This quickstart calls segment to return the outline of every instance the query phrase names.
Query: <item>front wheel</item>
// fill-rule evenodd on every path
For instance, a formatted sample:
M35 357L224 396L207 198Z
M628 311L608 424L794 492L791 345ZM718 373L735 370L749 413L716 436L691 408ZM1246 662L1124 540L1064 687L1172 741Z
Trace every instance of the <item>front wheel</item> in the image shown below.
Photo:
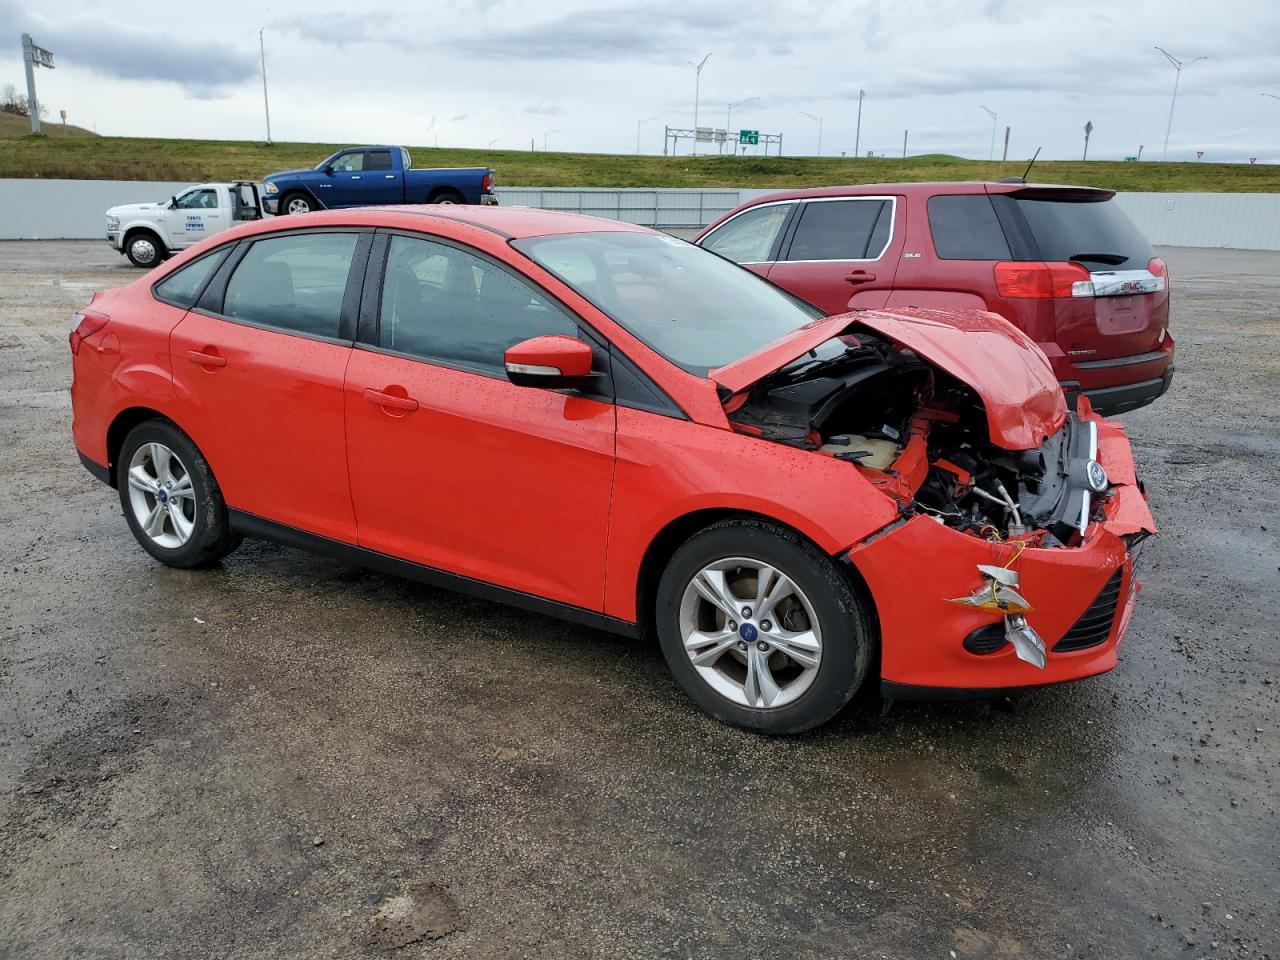
M136 426L125 438L118 460L118 490L128 525L141 546L156 559L177 569L205 566L227 555L239 545L242 539L231 531L226 506L210 468L190 438L173 424L162 420L151 420Z
M825 723L851 700L867 673L872 641L867 610L849 582L832 559L790 530L759 520L745 518L720 522L691 537L673 556L658 585L655 617L658 636L668 665L687 694L706 711L728 723L769 734L799 733Z
M303 194L296 193L286 196L281 202L281 207L282 213L289 215L296 215L310 213L314 208L312 203L308 197Z
M144 231L133 234L126 243L125 251L128 258L134 265L143 268L149 268L154 266L164 258L164 247L160 240L155 235Z

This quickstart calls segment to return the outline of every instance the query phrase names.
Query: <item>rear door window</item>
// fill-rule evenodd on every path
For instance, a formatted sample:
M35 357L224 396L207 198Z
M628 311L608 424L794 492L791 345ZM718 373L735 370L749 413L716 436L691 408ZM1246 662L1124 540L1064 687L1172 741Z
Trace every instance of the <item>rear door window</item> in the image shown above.
M365 169L371 171L388 171L393 169L392 165L391 150L372 150L368 152Z
M1090 201L1030 197L1017 197L1017 205L1037 243L1042 260L1060 262L1075 260L1095 271L1122 269L1145 269L1156 253L1147 239L1112 200Z
M290 332L333 338L339 337L342 306L358 235L350 233L305 233L257 240L236 267L228 282L222 313L229 318Z
M985 194L933 196L928 200L928 217L936 255L941 259L954 260L1008 260L1012 258L1009 243L990 200Z
M804 203L786 258L790 261L829 261L874 260L882 254L888 241L892 204L883 198L827 200ZM879 227L883 218L885 226Z
M774 203L749 209L728 220L700 242L701 246L738 263L758 263L769 262L777 236L794 204Z

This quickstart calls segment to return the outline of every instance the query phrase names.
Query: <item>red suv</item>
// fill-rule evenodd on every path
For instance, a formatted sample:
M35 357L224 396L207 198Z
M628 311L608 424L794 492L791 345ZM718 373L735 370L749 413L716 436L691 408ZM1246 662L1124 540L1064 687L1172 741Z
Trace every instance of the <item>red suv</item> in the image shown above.
M1169 331L1169 277L1165 262L1113 201L1113 191L1085 187L976 182L861 185L792 191L760 197L735 209L702 231L694 242L751 269L828 313L902 306L978 308L1000 314L1031 336L1045 353L1066 393L1084 393L1099 412L1114 415L1146 405L1169 390L1173 372L1174 343Z
M1111 670L1137 594L1133 550L1154 528L1122 428L1080 405L1071 412L1043 355L1024 334L988 313L923 309L826 317L745 270L679 239L618 222L516 207L352 209L264 221L219 233L127 286L100 294L78 314L71 332L73 435L85 467L116 488L132 535L156 560L183 569L217 563L249 535L273 539L622 634L656 635L675 676L694 700L719 718L767 732L795 732L822 722L845 704L875 667L891 697L935 688L988 689L1066 681Z

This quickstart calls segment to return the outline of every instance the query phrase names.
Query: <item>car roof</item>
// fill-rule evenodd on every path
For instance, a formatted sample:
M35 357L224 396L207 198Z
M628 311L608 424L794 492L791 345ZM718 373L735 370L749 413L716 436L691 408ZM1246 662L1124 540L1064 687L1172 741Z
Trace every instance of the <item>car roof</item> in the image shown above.
M270 232L293 227L304 229L309 227L346 225L386 227L421 231L429 226L428 221L461 223L476 227L510 240L539 236L591 232L654 232L645 227L614 220L574 213L516 206L448 205L402 205L394 206L353 208L330 211L319 211L295 217L269 217L255 222L244 233Z
M790 190L759 196L741 206L745 207L770 202L828 197L880 195L931 196L942 193L953 195L992 193L1005 193L1042 190L1111 193L1100 188L1035 183L982 181L928 181L921 182L858 184Z

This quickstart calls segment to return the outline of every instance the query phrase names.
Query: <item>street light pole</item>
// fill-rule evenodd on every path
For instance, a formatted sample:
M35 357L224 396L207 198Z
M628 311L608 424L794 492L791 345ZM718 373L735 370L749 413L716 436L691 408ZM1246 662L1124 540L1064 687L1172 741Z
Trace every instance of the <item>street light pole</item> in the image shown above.
M1280 100L1280 95L1273 94L1263 92L1265 93L1261 93L1262 96L1269 97L1273 99Z
M995 112L984 106L980 105L980 109L987 113L992 119L993 123L989 155L989 160L994 160L994 144L996 135L998 118Z
M563 128L558 128L548 131L544 131L544 152L547 152L548 135L563 132Z
M695 94L694 117L694 127L691 153L696 156L697 152L697 135L699 115L700 87L700 75L704 66L712 53L707 53L699 63L695 64L691 61L687 61L688 64L695 67Z
M1170 138L1172 123L1180 79L1180 75L1184 67L1196 62L1207 59L1207 57L1201 56L1188 61L1182 61L1174 57L1161 47L1156 44L1155 49L1162 53L1175 69L1175 82L1166 131L1162 160L1167 160L1168 143Z
M865 91L861 89L859 91L858 105L857 122L855 136L855 158L859 156L860 142L860 131L862 108Z
M805 116L814 121L818 124L818 141L817 156L822 157L822 142L823 118L808 113L804 111L799 111L800 114Z
M266 121L266 144L271 146L272 142L270 123L266 68L265 67L265 49L263 36L264 30L260 27L260 49L262 76L264 99L264 110Z
M646 118L637 121L636 151L636 155L639 155L641 151L640 136L641 138L641 128L644 123L658 119L657 115ZM665 142L664 144L664 151L665 149Z

